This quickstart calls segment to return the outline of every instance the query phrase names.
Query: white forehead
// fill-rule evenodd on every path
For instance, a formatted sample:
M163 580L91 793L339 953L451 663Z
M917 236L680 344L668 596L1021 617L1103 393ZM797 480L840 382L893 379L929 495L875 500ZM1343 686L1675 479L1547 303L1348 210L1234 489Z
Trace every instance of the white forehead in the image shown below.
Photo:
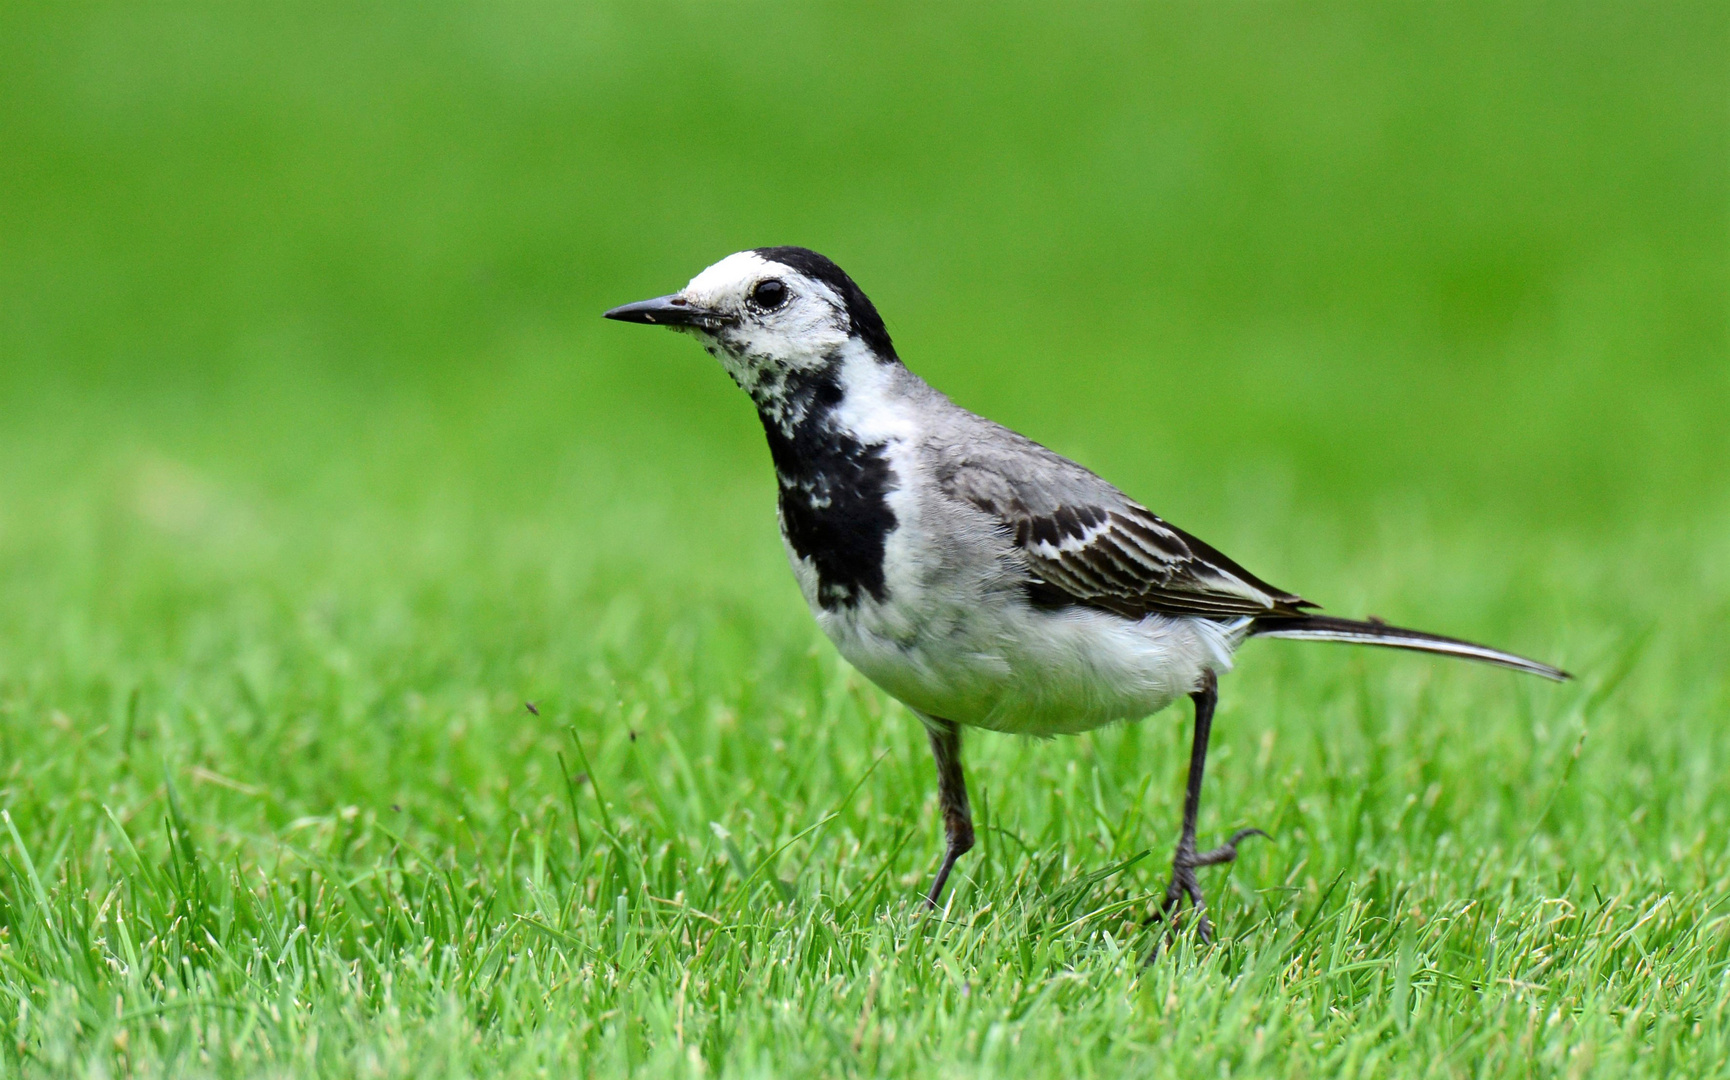
M747 250L730 255L703 270L691 280L683 291L685 295L694 299L715 300L742 296L759 281L769 278L798 278L838 305L842 302L826 284L809 278L784 264L765 258L755 251Z
M726 257L703 270L690 281L685 290L688 294L717 295L738 291L743 287L787 269L762 257L754 251L741 251Z

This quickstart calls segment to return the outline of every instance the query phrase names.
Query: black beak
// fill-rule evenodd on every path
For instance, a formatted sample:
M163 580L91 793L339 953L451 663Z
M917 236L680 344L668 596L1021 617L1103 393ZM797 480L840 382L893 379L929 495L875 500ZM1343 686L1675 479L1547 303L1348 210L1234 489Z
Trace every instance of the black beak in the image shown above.
M604 312L604 318L628 322L675 327L694 327L707 330L717 329L730 320L719 313L692 304L681 296L675 294L623 305Z

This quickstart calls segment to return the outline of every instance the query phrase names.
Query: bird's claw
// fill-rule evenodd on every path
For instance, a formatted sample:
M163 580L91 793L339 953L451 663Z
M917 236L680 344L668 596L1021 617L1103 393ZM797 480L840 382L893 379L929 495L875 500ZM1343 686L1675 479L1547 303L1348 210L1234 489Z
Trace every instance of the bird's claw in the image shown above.
M1237 831L1222 845L1204 852L1188 852L1187 866L1192 868L1230 863L1237 857L1237 845L1246 838L1253 836L1268 837L1266 832L1258 828L1245 828ZM1180 851L1174 862L1174 868L1184 857L1184 853Z
M1212 940L1212 925L1205 913L1206 903L1195 872L1197 868L1231 863L1238 856L1237 844L1252 836L1268 837L1266 832L1258 828L1245 828L1237 831L1222 845L1206 851L1196 851L1192 844L1181 844L1174 856L1172 876L1160 909L1149 921L1165 921L1175 932L1181 917L1181 901L1187 896L1197 922L1195 935L1203 944Z

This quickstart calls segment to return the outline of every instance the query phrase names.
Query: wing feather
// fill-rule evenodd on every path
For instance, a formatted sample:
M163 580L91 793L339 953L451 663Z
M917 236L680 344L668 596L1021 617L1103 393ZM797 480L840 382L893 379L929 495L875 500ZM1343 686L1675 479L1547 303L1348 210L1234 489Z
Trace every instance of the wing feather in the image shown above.
M1087 470L1027 441L1009 448L1017 453L984 460L972 455L937 470L945 492L992 516L1022 555L1033 578L1029 587L1042 599L1097 607L1133 617L1154 613L1222 618L1295 615L1316 605L1264 582L1212 547L1170 525Z

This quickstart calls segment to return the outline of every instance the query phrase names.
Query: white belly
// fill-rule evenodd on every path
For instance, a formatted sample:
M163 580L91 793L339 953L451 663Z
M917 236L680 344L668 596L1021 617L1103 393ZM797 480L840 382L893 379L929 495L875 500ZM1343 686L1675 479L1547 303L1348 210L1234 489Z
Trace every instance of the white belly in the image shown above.
M1226 671L1244 628L1196 618L1149 616L1138 621L1080 606L1053 611L1034 608L1022 599L1018 587L990 581L965 582L946 574L934 582L903 574L892 576L886 603L862 595L856 605L827 610L813 602L813 615L845 659L876 684L917 712L971 726L1031 735L1074 733L1155 713L1198 687L1205 670ZM808 599L814 599L814 572L795 558L793 566Z
M825 615L818 620L844 657L871 680L916 711L964 724L1015 733L1045 735L1086 731L1108 723L1151 715L1197 688L1206 669L1228 669L1232 644L1223 627L1200 620L1150 616L1136 623L1106 612L1080 608L1051 612L1022 608L1011 619L993 618L990 626L971 625L938 635L918 634L909 642L881 633L867 607Z

